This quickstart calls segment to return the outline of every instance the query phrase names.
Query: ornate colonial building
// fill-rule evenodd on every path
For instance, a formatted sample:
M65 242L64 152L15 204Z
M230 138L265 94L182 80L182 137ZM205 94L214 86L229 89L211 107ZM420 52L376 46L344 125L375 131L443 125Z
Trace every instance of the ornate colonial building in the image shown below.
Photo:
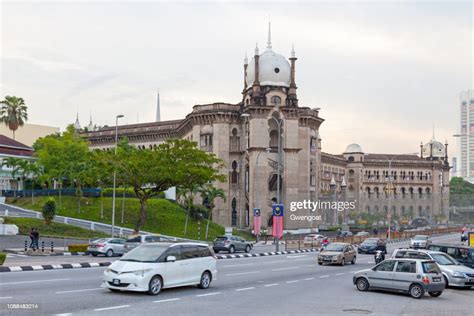
M359 200L357 211L382 211L386 205L377 199L383 195L388 162L392 158L390 173L394 175L395 200L414 198L414 194L432 195L447 189L447 160L434 153L428 158L387 155L387 161L384 155L364 154L358 145L350 145L342 156L321 153L321 140L318 129L324 120L319 115L319 109L299 104L295 74L297 57L293 48L289 59L273 51L269 32L266 50L260 54L257 46L252 60L244 59L244 82L241 101L235 104L221 103L198 105L182 120L177 120L118 126L118 136L128 138L131 143L142 149L152 148L169 138L183 138L196 141L202 150L212 152L222 159L227 167L228 181L215 185L226 192L226 203L219 200L212 216L219 224L244 228L252 226L254 208L260 208L264 224L271 217L271 204L279 200L288 209L291 202L333 197L340 200L341 183L348 199ZM115 127L107 127L81 134L88 139L92 148L105 149L114 147ZM290 220L290 211L285 211L285 229L315 227L329 218L325 217L315 222ZM435 209L439 210L444 198L440 198L433 204L407 203L406 208L412 206L416 212L421 204L421 212L432 214ZM311 215L311 210L302 210L300 214ZM402 207L394 204L396 212L402 212ZM282 177L278 181L278 168ZM331 180L338 186L332 186Z

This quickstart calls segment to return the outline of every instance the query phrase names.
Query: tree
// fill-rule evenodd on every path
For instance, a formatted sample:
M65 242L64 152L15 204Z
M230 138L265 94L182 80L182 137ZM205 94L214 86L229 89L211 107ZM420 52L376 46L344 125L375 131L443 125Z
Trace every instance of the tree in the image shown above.
M212 219L212 213L215 206L214 202L216 198L220 198L225 202L226 198L225 196L225 192L221 189L216 188L211 185L205 185L200 191L202 199L203 197L204 204L208 210L208 215L206 229L205 239L209 238L208 237L209 224Z
M147 203L150 198L171 187L187 187L190 183L199 187L207 183L214 181L225 181L225 176L218 173L223 163L215 155L207 153L197 148L196 143L187 140L177 139L171 139L153 149L138 149L128 144L121 143L118 148L117 155L112 152L104 152L109 162L123 178L125 186L132 187L134 192L140 203L140 214L135 226L137 232L144 224L147 217Z
M13 191L14 191L14 198L18 197L17 196L18 184L17 174L18 176L20 174L24 159L19 158L15 157L8 157L3 160L2 165L3 166L7 166L5 167L10 168L10 173L13 180L12 183L15 183Z
M31 184L31 194L32 204L34 204L34 186L35 180L41 176L42 174L42 169L35 160L23 160L22 164L21 162L22 177L25 188L26 190L26 183L25 179L29 178L30 176Z
M45 223L48 225L52 222L55 216L56 212L56 205L54 200L55 199L49 198L45 203L42 208L42 213Z
M181 205L186 209L186 215L184 231L184 235L188 234L187 233L188 222L191 209L193 205L193 201L195 196L199 191L199 187L196 185L191 183L187 183L182 187L177 187L177 199L178 201L183 200Z
M23 99L18 97L12 96L6 96L4 101L0 101L1 106L0 111L0 122L3 122L13 133L13 139L15 139L15 132L19 126L23 126L28 119L27 108Z

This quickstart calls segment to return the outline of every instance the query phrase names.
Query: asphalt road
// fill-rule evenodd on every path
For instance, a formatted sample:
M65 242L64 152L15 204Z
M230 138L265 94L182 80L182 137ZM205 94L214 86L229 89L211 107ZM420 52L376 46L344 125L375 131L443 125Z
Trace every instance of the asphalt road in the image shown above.
M416 300L404 295L379 292L358 292L352 282L352 274L356 271L373 266L373 257L369 255L359 255L356 265L336 266L317 266L315 253L300 254L238 259L218 260L218 276L209 289L203 290L191 287L163 290L157 297L139 293L113 293L100 288L101 278L104 268L96 268L6 273L0 275L0 315L46 315L63 314L84 315L147 315L151 314L172 315L313 315L350 315L363 314L384 315L473 315L472 303L474 296L474 290L446 289L438 299L427 296L420 300ZM24 303L37 304L37 309L25 310L9 309L7 304ZM434 237L434 241L458 242L459 236ZM388 246L390 251L407 243L399 243Z

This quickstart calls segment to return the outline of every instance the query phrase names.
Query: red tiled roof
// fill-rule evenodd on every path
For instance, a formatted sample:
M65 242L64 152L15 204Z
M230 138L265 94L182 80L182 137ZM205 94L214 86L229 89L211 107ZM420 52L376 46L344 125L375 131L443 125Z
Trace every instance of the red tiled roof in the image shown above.
M30 147L13 139L1 134L0 135L0 154L21 156L30 157L33 155L33 148Z

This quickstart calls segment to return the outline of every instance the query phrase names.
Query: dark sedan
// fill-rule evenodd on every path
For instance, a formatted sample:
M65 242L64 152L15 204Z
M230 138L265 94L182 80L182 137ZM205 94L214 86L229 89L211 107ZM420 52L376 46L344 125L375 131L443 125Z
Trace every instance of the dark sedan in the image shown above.
M380 239L378 238L366 238L358 247L358 253L363 254L375 254L375 250Z

